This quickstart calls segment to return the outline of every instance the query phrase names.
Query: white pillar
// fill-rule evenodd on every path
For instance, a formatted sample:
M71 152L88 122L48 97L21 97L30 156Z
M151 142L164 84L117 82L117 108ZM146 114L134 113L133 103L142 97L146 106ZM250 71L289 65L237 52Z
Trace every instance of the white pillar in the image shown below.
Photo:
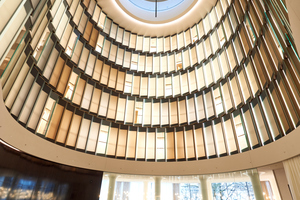
M115 184L117 176L113 174L110 174L109 177L109 184L108 193L107 200L113 200L114 198Z
M202 200L208 200L208 192L207 181L207 177L204 175L200 175L199 178L201 190Z
M250 177L254 193L256 200L264 200L263 193L260 181L259 175L257 171L255 170L253 170L248 172L248 176Z
M155 200L161 200L161 177L157 176L155 178Z
M147 200L148 192L148 181L144 181L144 200Z
M300 172L299 174L300 166L300 156L299 156L283 161L284 170L285 172L288 183L293 199L298 200L300 199L300 189L299 191L300 185Z

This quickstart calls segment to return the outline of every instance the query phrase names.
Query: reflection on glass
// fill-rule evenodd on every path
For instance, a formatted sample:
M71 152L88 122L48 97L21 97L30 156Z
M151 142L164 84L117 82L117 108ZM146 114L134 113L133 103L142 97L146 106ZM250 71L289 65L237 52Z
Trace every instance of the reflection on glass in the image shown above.
M70 99L72 98L72 96L74 89L74 84L73 84L69 82L67 87L67 91L65 97L65 98Z
M181 53L177 53L179 54L176 54L176 69L178 70L182 69L182 60Z
M47 27L47 29L42 36L33 54L33 57L37 60L42 52L42 51L47 40L49 35L50 35L50 31L48 29Z
M69 185L65 184L58 183L50 180L42 179L41 178L37 179L33 177L25 177L18 174L13 174L15 173L10 171L6 173L8 174L3 174L0 178L0 199L23 199L21 200L30 199L41 199L45 200L56 199L65 199L68 191Z
M142 124L143 110L143 101L136 101L135 106L135 118L134 123L137 124Z
M47 125L50 119L51 111L53 108L53 106L55 102L53 99L49 98L47 102L43 112L37 129L37 133L43 134L43 135L45 134Z

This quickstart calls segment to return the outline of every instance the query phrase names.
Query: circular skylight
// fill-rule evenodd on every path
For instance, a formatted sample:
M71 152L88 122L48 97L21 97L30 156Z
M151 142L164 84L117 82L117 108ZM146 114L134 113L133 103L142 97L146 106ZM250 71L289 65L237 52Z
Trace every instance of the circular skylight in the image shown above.
M133 17L142 21L150 23L160 23L169 21L177 18L185 14L196 2L196 0L115 0L123 10Z
M157 6L157 11L160 12L167 11L172 9L176 7L177 6L181 6L179 5L185 1L183 0L157 0L157 4L155 0L127 0L136 6L137 7L144 10L152 12L155 12L156 8L156 4Z

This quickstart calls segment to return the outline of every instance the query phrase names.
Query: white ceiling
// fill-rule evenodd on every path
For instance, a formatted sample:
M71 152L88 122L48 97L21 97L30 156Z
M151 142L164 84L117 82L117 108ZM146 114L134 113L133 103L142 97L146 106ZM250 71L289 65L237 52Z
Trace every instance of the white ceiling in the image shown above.
M212 7L216 4L217 0L197 0L184 12L176 18L174 18L167 22L166 21L160 22L150 22L152 23L143 22L133 17L126 13L126 11L122 9L116 1L119 0L98 0L98 3L103 10L108 16L110 18L116 23L127 30L136 33L140 35L151 36L163 36L172 35L180 32L184 30L198 22L210 11Z

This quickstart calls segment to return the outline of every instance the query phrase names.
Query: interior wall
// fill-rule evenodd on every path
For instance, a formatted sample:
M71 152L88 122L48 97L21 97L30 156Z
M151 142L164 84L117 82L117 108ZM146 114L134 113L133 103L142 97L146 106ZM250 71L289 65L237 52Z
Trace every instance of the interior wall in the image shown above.
M279 169L277 169L273 170L274 174L278 187L281 197L284 200L293 200L289 189L288 184L285 173L283 168Z

